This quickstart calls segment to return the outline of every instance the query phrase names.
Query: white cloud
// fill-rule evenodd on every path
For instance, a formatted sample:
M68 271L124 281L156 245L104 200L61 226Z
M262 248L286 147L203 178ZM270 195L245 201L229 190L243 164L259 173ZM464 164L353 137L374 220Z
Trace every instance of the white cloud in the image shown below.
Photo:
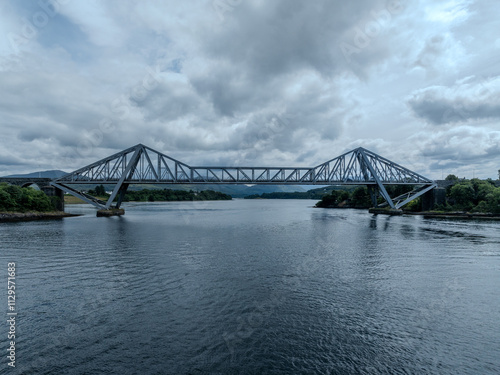
M474 1L468 0L451 0L453 1L441 2L437 2L426 8L427 18L431 21L436 21L446 23L451 23L462 22L466 20L470 15L468 8Z

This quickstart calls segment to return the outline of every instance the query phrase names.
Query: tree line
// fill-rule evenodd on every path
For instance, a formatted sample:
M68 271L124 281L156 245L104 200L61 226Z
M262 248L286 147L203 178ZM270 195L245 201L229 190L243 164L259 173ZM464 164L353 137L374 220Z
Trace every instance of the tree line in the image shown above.
M469 180L464 179L460 180L454 175L448 175L445 180L454 182L454 184L446 188L446 203L435 208L436 210L451 211L463 211L489 213L500 213L500 187L496 187L495 183L492 179L482 180L476 178Z
M446 188L446 192L445 203L438 205L433 209L436 211L461 211L500 214L500 187L496 187L495 181L490 179L482 180L476 178L470 180L464 179L460 180L455 175L450 175L445 179L454 183ZM322 197L320 201L316 204L317 207L332 208L342 207L347 208L369 208L373 206L367 187L360 186L351 191L343 190L335 190L328 194ZM391 197L395 197L411 190L412 186L387 186L386 189ZM417 198L403 207L404 210L413 211L422 211L421 198ZM377 203L382 203L384 198L378 197Z
M316 207L329 208L362 208L367 209L373 206L371 197L367 187L363 186L358 186L353 189L343 190L333 190L330 194L324 195L316 205ZM388 194L392 197L398 196L411 190L412 188L406 185L392 185L386 187ZM407 209L412 210L416 210L417 208L415 203L410 202L407 206ZM382 203L384 198L378 197L378 203Z
M150 201L148 202L163 201L190 201L213 200L230 200L233 198L229 195L211 190L206 190L198 192L167 189L144 189L136 191L126 191L123 201L128 202L138 201L143 202ZM99 185L87 192L91 195L101 197L109 197L109 194L107 194L103 185Z
M321 199L324 194L316 191L309 191L305 192L275 192L269 193L255 194L249 195L244 197L244 199Z
M5 212L21 212L34 211L43 212L56 211L56 205L59 198L55 197L49 197L43 192L30 187L26 187L22 188L18 186L12 185L5 183L0 183L0 211Z

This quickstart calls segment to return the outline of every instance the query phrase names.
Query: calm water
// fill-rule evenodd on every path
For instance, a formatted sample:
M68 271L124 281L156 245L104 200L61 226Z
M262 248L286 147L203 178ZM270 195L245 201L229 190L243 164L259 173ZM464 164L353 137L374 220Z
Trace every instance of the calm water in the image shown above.
M313 209L314 200L236 200L219 202L128 204L124 217L96 218L94 209L86 206L68 206L68 212L85 212L84 216L55 221L0 224L1 306L6 306L7 262L17 262L17 370L11 372L3 354L0 373L27 374L494 374L500 373L500 223L433 220L416 217L373 216L364 211ZM0 327L2 351L8 348L6 317Z

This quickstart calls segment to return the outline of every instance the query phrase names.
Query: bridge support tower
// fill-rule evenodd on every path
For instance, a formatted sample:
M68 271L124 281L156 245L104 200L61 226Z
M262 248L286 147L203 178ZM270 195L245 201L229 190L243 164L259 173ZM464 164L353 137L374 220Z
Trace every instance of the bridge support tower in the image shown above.
M440 205L444 205L446 202L446 189L438 187L433 189L422 195L422 211L429 211L434 210L436 206Z
M60 189L53 186L43 186L39 188L48 196L51 197L56 197L57 199L56 206L55 208L59 211L64 211L65 206L64 201L64 192Z

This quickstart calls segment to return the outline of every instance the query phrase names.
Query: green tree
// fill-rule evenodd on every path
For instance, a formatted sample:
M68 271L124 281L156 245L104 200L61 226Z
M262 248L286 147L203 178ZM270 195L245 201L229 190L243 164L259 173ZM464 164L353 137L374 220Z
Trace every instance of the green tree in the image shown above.
M324 196L322 198L316 205L318 207L336 207L343 202L348 200L350 197L349 192L344 190L333 190L331 193Z
M15 202L11 197L4 189L0 189L0 211L11 211L15 210L16 203Z
M495 189L495 187L490 183L489 182L477 179L472 179L471 182L474 189L475 194L473 202L476 205L480 203L478 202L485 201L488 194L492 193Z
M366 187L360 187L362 186L358 187L352 192L351 197L351 203L353 207L358 208L367 208L371 206L371 200L370 196Z
M490 194L489 193L486 200L487 206L487 212L498 213L500 213L500 187L494 189Z
M453 186L450 190L450 198L452 198L459 207L466 209L470 209L474 205L473 201L475 197L475 191L473 185L469 182L458 184Z
M4 184L0 184L0 211L14 211L18 212L31 211L51 211L55 209L49 197L41 191L30 188L22 188L18 186Z
M328 194L322 197L321 201L320 201L315 205L318 207L336 207L338 204L338 197L339 191L332 191L331 194Z
M7 185L5 188L5 190L11 197L16 203L21 201L23 195L23 191L21 187L13 185Z
M450 174L444 179L447 181L458 181L459 179L456 175L452 174Z
M106 191L103 185L102 184L98 186L97 185L94 191L96 196L104 196L106 195Z
M337 199L339 203L341 203L349 199L350 196L348 191L342 190L338 192L338 197Z
M411 201L404 206L404 209L407 211L411 211L415 212L423 210L422 209L422 207L421 198L419 197Z

